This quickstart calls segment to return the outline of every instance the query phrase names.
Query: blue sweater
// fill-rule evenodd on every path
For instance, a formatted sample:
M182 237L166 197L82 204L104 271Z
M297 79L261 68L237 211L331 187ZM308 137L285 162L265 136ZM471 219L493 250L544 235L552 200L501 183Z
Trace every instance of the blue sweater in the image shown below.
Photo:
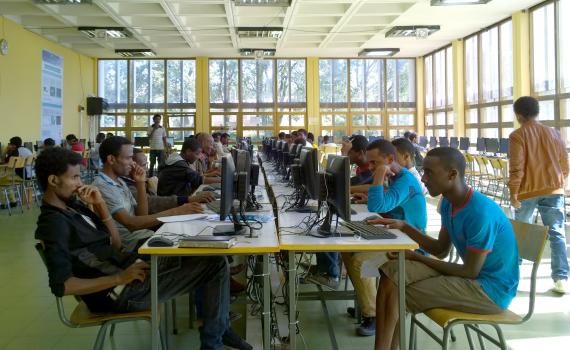
M388 213L391 218L405 221L419 230L425 232L427 221L427 216L426 201L420 184L416 178L406 169L403 167L399 174L390 181L389 189L385 193L383 185L370 186L368 193L368 209L370 212L383 213Z

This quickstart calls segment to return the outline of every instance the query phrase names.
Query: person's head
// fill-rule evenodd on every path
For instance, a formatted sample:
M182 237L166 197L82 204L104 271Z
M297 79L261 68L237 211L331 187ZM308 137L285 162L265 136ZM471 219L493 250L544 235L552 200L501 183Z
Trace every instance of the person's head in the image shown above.
M220 135L222 135L218 132L214 132L213 134L212 132L212 137L214 141L215 142L219 142L220 140Z
M144 169L146 170L147 168L148 161L146 156L142 149L138 148L133 148L133 161Z
M404 131L403 137L409 140L410 139L410 135L413 133L410 131L406 131L405 133Z
M308 139L311 143L314 142L314 134L309 132L307 135L307 141Z
M55 140L54 140L51 138L46 138L43 142L43 148L45 149L50 148L55 146Z
M323 142L324 144L328 144L329 142L329 136L327 135L326 134L323 138Z
M213 139L211 135L206 133L197 133L196 138L201 145L202 149L202 152L206 154L210 154L212 152L213 148Z
M229 134L227 133L222 133L220 137L220 142L224 145L228 145L229 143Z
M96 136L96 143L101 143L106 137L107 136L103 133L98 133Z
M153 117L153 123L156 124L160 124L161 120L161 115L159 114L155 114Z
M278 135L278 139L280 140L284 140L286 134L284 133L286 132L280 132Z
M390 141L379 139L368 144L366 154L366 158L370 165L370 169L374 172L378 167L385 166L390 166L396 159L396 150Z
M299 133L296 131L292 131L291 133L291 137L294 142L299 136Z
M181 153L181 157L185 160L191 164L195 162L200 156L202 151L202 147L199 141L195 138L189 138L184 141L182 146Z
M534 97L528 96L523 96L516 100L513 105L513 109L519 123L522 123L536 119L539 113L539 105L538 101Z
M109 133L106 134L106 138L109 138L114 136L114 134L109 132Z
M347 154L349 158L351 164L355 164L359 166L364 165L367 161L366 153L368 145L368 141L365 136L359 135L353 135L349 140L352 146L351 147Z
M437 196L448 192L458 185L464 184L466 163L465 158L459 150L448 147L439 147L429 151L423 161L423 172L422 180L429 192L431 196Z
M14 136L16 137L12 137L9 141L9 145L12 145L12 147L17 149L18 148L22 147L23 142L21 138L18 136Z
M110 170L117 176L128 176L133 166L133 146L129 140L120 136L114 136L104 140L99 147L99 154L105 170Z
M35 170L39 185L46 194L53 193L61 200L65 202L69 200L75 195L78 188L82 185L80 169L80 165L82 161L81 155L61 147L51 147L41 152L38 156L35 163Z
M413 144L407 139L402 137L402 138L393 139L392 144L396 149L396 159L399 164L403 167L409 169L414 167L414 163L413 158L415 151Z
M78 141L77 137L74 134L70 134L66 136L66 142L70 145L76 144Z
M418 143L418 138L416 133L412 132L410 132L407 138L410 142L414 143Z
M297 138L299 139L306 140L307 136L307 132L306 130L301 128L297 132Z

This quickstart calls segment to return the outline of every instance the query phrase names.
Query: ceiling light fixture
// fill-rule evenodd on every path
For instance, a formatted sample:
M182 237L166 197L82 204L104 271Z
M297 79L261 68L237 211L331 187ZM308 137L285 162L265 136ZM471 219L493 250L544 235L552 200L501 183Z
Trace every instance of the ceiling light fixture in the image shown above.
M122 57L132 58L133 57L153 57L157 55L150 49L117 49L116 48L115 53Z
M237 27L236 30L237 35L241 38L271 38L276 39L280 38L283 32L283 27Z
M414 37L420 39L424 39L441 29L439 25L418 25L416 26L396 26L392 28L387 32L386 31L385 37Z
M251 57L255 57L255 59L262 59L265 57L270 57L275 56L276 50L277 49L257 48L244 48L239 50L241 55L242 56Z
M366 48L359 52L358 56L361 57L390 57L400 52L400 48Z
M234 0L235 4L235 6L247 6L268 7L289 7L291 4L291 0Z
M110 38L114 39L125 38L129 37L131 34L126 28L122 27L78 27L78 30L90 38L101 39L106 39Z
M92 0L34 0L34 3L38 4L49 5L75 5L88 4L92 4Z
M484 4L488 3L493 0L431 0L431 6L441 6L462 5L473 5Z

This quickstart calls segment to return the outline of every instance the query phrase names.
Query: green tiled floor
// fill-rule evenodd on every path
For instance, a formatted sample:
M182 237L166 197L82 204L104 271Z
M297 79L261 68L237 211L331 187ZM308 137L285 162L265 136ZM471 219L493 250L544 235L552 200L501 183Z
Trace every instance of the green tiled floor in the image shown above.
M35 208L8 218L6 211L0 211L0 275L2 279L0 286L0 349L90 349L95 338L96 329L70 329L61 324L57 316L55 301L48 288L47 273L34 248L35 221L39 210ZM566 349L570 340L570 296L560 297L549 291L551 282L550 278L549 253L547 248L544 263L541 267L535 315L528 323L518 327L503 327L511 349ZM304 301L299 303L301 333L309 349L327 350L332 348L320 303ZM347 316L345 310L353 303L346 301L331 301L326 303L333 321L339 348L345 350L372 349L374 339L354 336L355 321ZM146 322L118 325L114 338L106 340L105 349L147 349L150 342L149 327ZM187 316L181 311L179 317L180 334L172 338L173 349L198 349L197 331L187 329ZM521 286L519 296L512 305L512 310L523 312L528 303L528 286L529 266L523 266ZM439 220L434 206L429 204L429 229L433 230L438 227ZM418 348L424 350L437 349L436 344L420 333ZM458 342L452 345L451 349L467 349L467 344L463 332L457 328ZM184 298L180 298L179 310L187 310ZM74 301L71 297L66 301L69 311L73 307ZM303 342L299 339L299 348L304 349ZM242 329L243 323L236 327Z

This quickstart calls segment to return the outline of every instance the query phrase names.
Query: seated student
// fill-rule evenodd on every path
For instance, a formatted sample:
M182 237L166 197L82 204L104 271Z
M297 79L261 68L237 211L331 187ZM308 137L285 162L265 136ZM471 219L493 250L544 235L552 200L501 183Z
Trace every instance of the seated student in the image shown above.
M323 138L322 144L320 145L330 147L335 147L338 146L334 143L330 141L330 137L327 135L326 134Z
M109 212L101 194L96 187L83 185L80 178L81 156L63 148L52 148L43 151L37 158L36 170L40 187L45 191L35 234L35 238L43 242L51 291L55 296L78 295L94 313L143 311L150 308L150 293L149 265L139 260L139 255L121 250L120 241ZM204 325L200 329L201 349L221 349L224 344L245 349L252 349L249 345L229 328L227 315L229 306L228 269L226 259L222 257L160 257L158 266L159 303L190 292L198 287L205 288L204 309ZM97 214L87 208L85 204L92 205Z
M171 209L150 215L148 213L148 204L145 184L146 180L145 171L133 161L133 147L130 141L124 137L114 136L103 141L100 147L100 157L103 163L103 168L93 183L100 191L118 228L122 243L126 250L133 251L147 238L154 234L150 229L160 224L157 218L165 216L199 213L204 211L199 203L190 203ZM126 184L120 177L129 175L134 180L137 191L137 198L135 199Z
M90 153L90 165L92 169L100 169L102 165L99 155L99 149L100 145L106 137L104 133L98 133L96 136L95 144L94 144L92 149Z
M194 137L201 144L201 152L199 158L195 162L191 164L191 168L192 168L202 176L209 177L219 177L220 173L220 170L212 167L212 163L209 159L214 151L214 142L213 138L210 134L204 133L199 133Z
M21 137L15 136L10 139L7 148L5 159L6 164L10 159L12 157L25 157L33 155L32 151L27 148L22 146L23 144ZM16 175L23 179L25 175L27 177L31 176L33 170L30 166L25 168L15 169ZM26 174L24 174L24 170L26 170Z
M222 133L220 137L220 143L222 144L223 150L223 151L225 154L230 153L229 146L229 139L230 135L227 133Z
M396 161L396 149L388 140L376 140L368 145L366 155L374 175L373 185L369 188L368 203L369 212L383 213L383 217L405 220L419 231L424 233L427 223L427 214L426 203L420 183L411 173ZM357 253L343 253L342 257L355 290L359 305L362 309L363 322L357 329L357 334L364 336L374 335L376 330L376 283L374 278L362 277L363 266L366 261L371 261L379 266L386 260L386 254L381 252L361 252ZM366 195L357 193L353 196L366 200ZM390 183L386 191L385 183Z
M85 151L85 147L77 138L74 134L70 134L66 136L66 144L67 142L66 148L78 153L81 154ZM82 162L83 166L87 167L87 162L88 161L84 160Z
M194 202L199 203L206 203L214 200L215 199L213 194L208 192L201 192L191 196L178 196L174 195L164 196L160 196L156 194L156 185L152 185L151 184L151 179L156 180L156 176L147 180L146 188L148 204L148 211L150 215L158 212L177 207L186 203L190 203ZM146 171L148 162L146 156L142 150L134 147L133 152L133 161ZM138 198L138 193L135 182L131 177L126 176L120 178L126 183L134 198ZM154 186L154 190L151 188Z
M169 195L186 196L190 196L202 183L207 184L218 183L222 180L218 177L210 177L201 175L190 166L198 161L202 152L202 147L196 138L185 139L180 154L174 153L166 160L164 165L160 168L157 194L163 196Z
M417 179L421 186L423 191L424 197L428 192L425 186L421 181L421 176L418 171L414 165L413 157L415 150L413 144L405 138L398 138L391 141L395 147L397 152L396 153L398 163L403 167L409 170L412 175Z
M55 147L55 140L54 140L51 138L46 138L43 142L43 146L42 150L49 149L47 148Z
M371 221L370 224L384 224L402 231L419 244L422 248L434 256L445 257L453 244L464 263L458 264L436 259L410 251L406 251L406 306L411 312L418 313L434 308L445 308L472 313L487 314L498 313L507 308L516 294L519 278L517 243L510 223L500 207L492 200L469 187L464 180L466 164L464 157L457 149L443 147L430 150L424 161L424 174L422 178L431 196L443 195L441 218L442 226L437 240L425 235L405 221L382 219ZM375 350L391 349L397 341L398 307L397 277L398 261L389 261L380 268L381 276L377 299L377 328Z
M216 153L216 158L221 159L224 155L228 153L229 152L224 151L224 149L223 145L221 141L222 134L218 132L216 132L212 134L212 136L214 141L213 146L214 150Z
M350 179L351 188L351 192L353 191L352 187L357 186L368 185L372 183L373 177L372 171L370 170L366 155L366 150L369 144L367 138L361 135L354 135L349 139L350 143L350 148L346 152L351 164L356 165L356 175Z

